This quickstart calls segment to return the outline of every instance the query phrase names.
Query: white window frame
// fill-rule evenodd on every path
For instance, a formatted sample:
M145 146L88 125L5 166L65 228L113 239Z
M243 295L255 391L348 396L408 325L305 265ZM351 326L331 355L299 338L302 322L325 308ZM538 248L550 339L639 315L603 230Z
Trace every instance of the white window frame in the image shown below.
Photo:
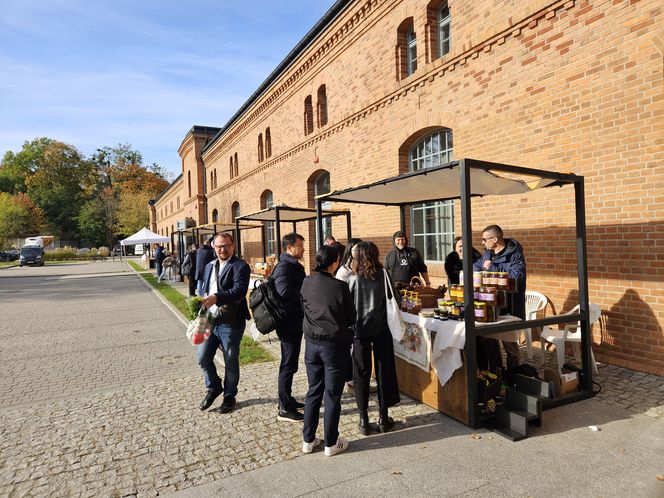
M407 72L408 76L412 75L417 69L417 39L416 34L412 26L407 33Z
M276 255L276 243L279 241L275 241L276 227L276 222L272 221L268 221L265 226L266 228L266 255ZM274 203L273 196L273 192L269 190L269 194L265 196L264 200L265 202L265 210L273 207Z
M320 174L316 179L314 183L314 198L319 196L330 192L330 173L326 171ZM332 218L322 218L323 239L328 236L332 234ZM320 208L324 210L332 208L332 202L323 202ZM321 184L322 180L327 176L327 190L325 190Z
M442 57L451 51L451 17L448 5L446 4L439 9L438 16L438 57Z
M411 245L418 249L426 261L441 262L452 249L454 234L454 205L453 201L412 204L410 211L411 233ZM437 166L451 161L453 157L452 131L448 129L441 129L424 137L411 147L408 158L410 172Z

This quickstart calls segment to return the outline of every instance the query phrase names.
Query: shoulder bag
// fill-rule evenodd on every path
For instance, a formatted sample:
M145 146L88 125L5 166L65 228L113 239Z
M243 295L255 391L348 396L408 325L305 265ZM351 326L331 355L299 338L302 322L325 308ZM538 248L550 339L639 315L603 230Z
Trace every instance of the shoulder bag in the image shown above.
M396 298L388 275L386 270L383 270L384 275L385 291L387 315L387 323L393 338L398 342L401 341L405 333L405 325L403 321L400 308Z

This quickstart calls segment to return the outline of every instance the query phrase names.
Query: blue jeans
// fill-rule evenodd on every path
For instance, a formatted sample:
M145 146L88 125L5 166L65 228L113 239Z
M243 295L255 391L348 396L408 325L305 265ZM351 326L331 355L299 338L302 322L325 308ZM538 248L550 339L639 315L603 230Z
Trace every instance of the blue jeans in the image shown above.
M202 280L197 280L196 296L197 295L203 297L204 295L206 290L204 288L203 290L204 280L200 279Z
M341 397L350 366L350 344L344 347L332 348L305 341L305 359L309 388L305 400L303 438L305 442L310 443L314 441L319 421L319 413L323 398L325 403L324 418L324 444L329 447L336 445L339 434L338 428L341 409Z
M239 362L240 343L245 329L245 324L243 320L240 325L220 324L214 327L213 332L205 342L198 347L197 355L199 364L203 373L206 389L214 391L223 391L225 399L237 396L240 373ZM220 346L223 352L225 368L223 386L214 363L214 356Z

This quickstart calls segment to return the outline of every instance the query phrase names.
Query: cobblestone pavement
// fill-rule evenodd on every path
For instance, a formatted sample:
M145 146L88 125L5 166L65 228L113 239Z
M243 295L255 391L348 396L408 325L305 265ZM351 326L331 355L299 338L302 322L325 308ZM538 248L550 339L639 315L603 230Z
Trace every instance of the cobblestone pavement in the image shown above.
M301 443L301 425L276 421L277 361L242 367L237 411L222 416L213 409L201 413L197 407L204 394L202 380L193 359L193 350L184 338L181 324L135 276L93 277L42 282L54 297L45 297L37 282L20 284L26 292L6 293L7 283L0 272L0 313L10 313L1 329L0 364L0 496L153 496L202 484L297 457ZM602 366L598 378L603 390L596 399L654 417L664 417L664 379L610 366ZM404 397L402 403L390 412L406 429L443 421L461 435L474 432L424 405ZM340 432L352 439L361 438L356 428L356 410L352 396L344 394ZM306 377L303 366L295 376L294 395L301 399L306 391ZM100 336L86 326L85 317L111 324ZM278 358L279 343L262 337L261 342ZM24 298L31 306L19 313ZM37 293L37 305L29 297Z

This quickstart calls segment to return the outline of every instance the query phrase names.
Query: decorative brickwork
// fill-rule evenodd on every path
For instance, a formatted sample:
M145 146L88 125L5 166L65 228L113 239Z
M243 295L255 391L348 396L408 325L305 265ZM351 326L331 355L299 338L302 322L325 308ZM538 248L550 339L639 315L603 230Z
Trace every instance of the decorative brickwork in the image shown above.
M233 205L244 214L259 210L262 192L271 190L275 204L311 206L311 179L322 171L329 172L332 191L407 172L409 147L434 129L450 129L454 137L454 158L468 157L585 175L590 300L600 305L604 313L600 325L593 329L596 360L664 375L664 98L664 39L657 27L664 21L661 2L618 0L447 1L451 22L450 52L438 58L435 11L444 3L420 0L353 2L321 31L316 40L200 154L211 135L187 135L179 151L183 162L183 181L168 190L181 190L182 214L196 212L193 206L205 204L205 178L214 168L225 170L229 156L237 152L243 159L242 171L231 178L221 175L216 190L208 191L207 212L217 209L223 222L231 218ZM544 293L551 302L545 313L568 311L578 300L572 189L566 187L519 196L480 199L473 201L474 245L480 249L479 233L486 224L497 223L524 246L528 265L528 288ZM375 241L384 254L399 223L397 209L372 206L340 205L352 210L353 235ZM417 40L417 69L413 74L397 80L399 25L411 17ZM310 135L303 134L303 104L308 96L317 96L324 84L327 123L314 119ZM260 257L260 234L256 230L243 233L243 252L251 261ZM256 155L256 139L270 127L271 151L259 165ZM313 222L296 227L307 239L307 257L311 259L315 234ZM445 281L441 262L429 263L433 283ZM343 241L346 229L343 221L333 220L332 231ZM193 174L196 194L186 196L188 172ZM156 213L173 199L158 199ZM171 214L157 228L172 225ZM457 208L455 220L458 232L460 217ZM207 218L199 211L196 221Z

